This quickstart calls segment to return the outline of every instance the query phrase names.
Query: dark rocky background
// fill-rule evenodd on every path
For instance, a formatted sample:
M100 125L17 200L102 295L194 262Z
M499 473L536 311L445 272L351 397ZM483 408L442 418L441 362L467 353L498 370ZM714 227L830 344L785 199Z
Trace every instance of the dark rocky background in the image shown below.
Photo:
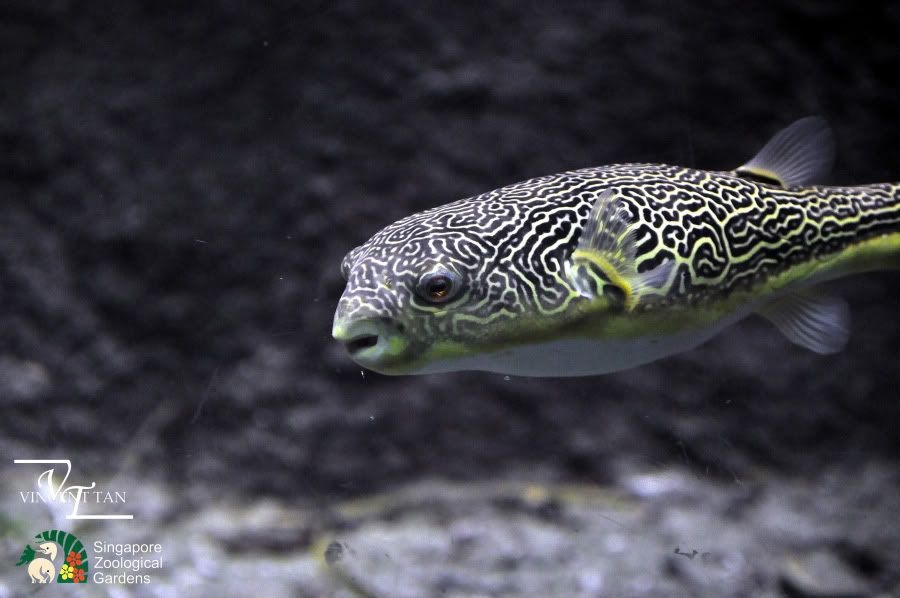
M900 4L837 1L749 2L429 2L103 3L61 1L4 3L0 10L0 406L0 444L4 455L74 454L86 470L102 472L128 455L135 468L200 505L212 494L240 501L352 498L430 478L466 483L500 478L619 485L634 472L681 467L705 483L762 485L767 475L803 481L834 467L851 486L858 471L875 462L897 472L899 439L900 277L892 273L856 277L833 285L853 304L855 320L849 348L837 356L818 357L794 347L761 320L745 321L698 350L627 372L595 378L529 380L477 373L394 379L358 370L330 338L331 315L342 288L339 259L377 229L408 213L537 175L610 162L657 161L724 170L745 161L779 128L804 115L821 113L834 125L840 148L834 183L851 184L900 179ZM900 587L889 545L864 545L852 554L865 554L879 588ZM899 476L887 475L877 493L900 493Z

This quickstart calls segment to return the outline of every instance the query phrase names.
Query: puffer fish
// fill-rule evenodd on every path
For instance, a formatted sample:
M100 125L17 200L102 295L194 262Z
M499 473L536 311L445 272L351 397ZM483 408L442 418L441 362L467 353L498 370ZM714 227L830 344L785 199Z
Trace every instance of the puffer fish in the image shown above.
M750 161L732 171L712 171L658 164L614 164L540 177L417 213L391 224L348 253L341 264L346 286L337 306L332 333L358 365L387 375L477 370L522 376L577 376L602 374L633 367L693 348L750 314L761 314L793 343L823 354L837 352L845 346L850 331L847 303L820 290L816 285L845 275L874 270L900 269L900 184L875 184L850 187L820 186L834 159L833 135L822 118L807 116L780 132Z

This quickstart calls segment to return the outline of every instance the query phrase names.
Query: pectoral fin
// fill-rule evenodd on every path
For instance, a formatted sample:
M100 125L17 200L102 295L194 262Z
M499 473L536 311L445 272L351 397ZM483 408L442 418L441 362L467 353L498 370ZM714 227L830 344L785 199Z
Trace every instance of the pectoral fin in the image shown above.
M787 187L822 183L830 172L833 164L835 152L833 135L829 126L823 118L814 116L800 119L778 133L748 162L736 169L737 174L750 179L760 179Z
M788 294L767 306L758 312L770 321L792 342L820 354L829 354L837 352L844 348L849 337L850 323L850 311L845 301L838 297L817 294L810 291Z
M647 272L637 273L634 231L627 210L616 201L614 189L608 189L597 198L581 235L578 246L572 256L570 266L570 277L576 288L583 296L632 311L639 302L646 301L654 290L658 292L668 281L674 268L674 262L668 261Z

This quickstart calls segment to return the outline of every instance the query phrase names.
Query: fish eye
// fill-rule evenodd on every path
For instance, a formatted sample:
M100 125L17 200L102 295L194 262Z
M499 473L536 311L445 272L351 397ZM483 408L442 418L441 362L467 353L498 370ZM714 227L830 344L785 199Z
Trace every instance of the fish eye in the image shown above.
M447 302L456 296L461 289L462 285L458 275L454 273L446 271L439 271L437 272L430 272L423 275L420 280L417 289L420 296L428 302L437 304Z

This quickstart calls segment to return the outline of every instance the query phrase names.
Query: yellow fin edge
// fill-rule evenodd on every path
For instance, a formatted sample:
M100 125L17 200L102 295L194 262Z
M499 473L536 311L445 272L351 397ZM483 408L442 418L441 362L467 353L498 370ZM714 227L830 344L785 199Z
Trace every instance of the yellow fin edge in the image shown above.
M735 171L739 174L749 174L756 177L769 180L783 187L787 186L785 183L777 173L768 169L756 167L741 166Z
M633 288L630 282L620 274L618 270L600 253L596 251L581 249L576 249L572 255L572 260L583 260L588 261L595 265L609 280L613 284L622 289L625 295L625 310L630 311L634 308L636 303L633 293Z

